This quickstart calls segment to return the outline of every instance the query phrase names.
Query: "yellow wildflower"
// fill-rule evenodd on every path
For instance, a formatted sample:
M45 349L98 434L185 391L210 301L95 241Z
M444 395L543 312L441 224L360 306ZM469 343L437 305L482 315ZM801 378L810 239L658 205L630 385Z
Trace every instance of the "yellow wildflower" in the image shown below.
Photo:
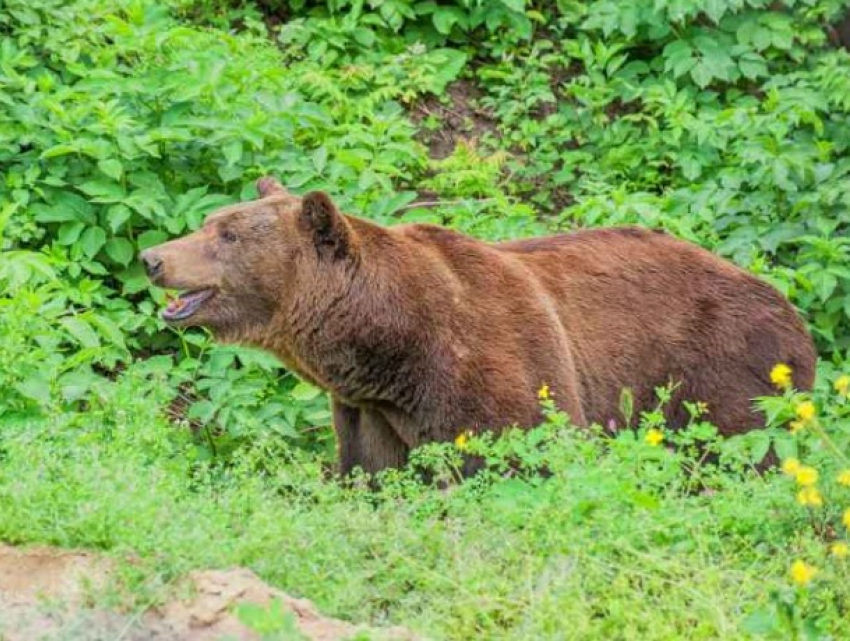
M771 382L778 388L782 389L786 389L790 387L792 383L792 379L791 377L792 371L791 367L783 363L778 363L773 368L770 373Z
M850 552L850 547L847 543L843 542L834 542L830 547L830 553L834 556L838 558L843 558L847 557Z
M844 525L849 529L850 529L850 508L849 508L844 512L842 520Z
M844 375L840 376L834 383L834 388L840 395L847 396L850 389L850 375Z
M471 431L467 431L462 433L457 436L454 442L457 449L462 451L467 449L469 437L472 435Z
M538 398L541 400L548 400L550 397L550 390L549 386L544 384L538 392Z
M799 460L795 458L789 458L783 461L781 469L785 474L793 476L797 473L801 466Z
M654 428L648 430L645 436L645 441L652 446L657 446L663 442L664 438L664 434L661 430Z
M819 507L823 506L823 498L819 491L814 487L804 487L797 495L797 502L804 506Z
M818 573L817 569L801 560L796 560L792 565L790 569L790 575L793 582L798 585L806 585L811 582Z
M796 471L795 477L798 484L802 486L813 486L817 481L819 476L817 470L808 466L802 466Z
M842 470L837 477L837 482L842 485L846 486L850 486L850 470Z
M789 425L790 430L793 435L805 429L806 425L803 421L791 421Z
M814 418L816 411L815 404L811 401L804 401L796 406L796 415L801 421L806 422L810 421Z

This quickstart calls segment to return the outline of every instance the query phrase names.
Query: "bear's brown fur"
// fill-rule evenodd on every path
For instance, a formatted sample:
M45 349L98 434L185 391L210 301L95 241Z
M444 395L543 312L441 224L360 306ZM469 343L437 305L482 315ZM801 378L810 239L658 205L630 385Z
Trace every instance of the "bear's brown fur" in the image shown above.
M763 425L763 417L753 411L751 399L774 392L769 371L780 361L793 367L795 385L806 390L813 382L816 356L812 341L793 307L771 286L705 250L662 233L636 228L602 229L491 245L438 226L414 224L386 228L339 213L327 195L315 192L297 199L270 178L258 182L261 199L215 212L198 232L143 252L142 258L156 284L190 292L163 313L174 324L208 326L220 340L259 346L277 355L290 369L331 393L341 472L360 466L369 472L404 464L410 449L427 442L452 440L463 430L499 429L509 425L532 426L541 420L538 391L547 384L556 403L579 427L594 423L624 425L618 401L623 387L631 388L636 412L655 405L654 388L672 381L680 384L668 414L672 426L687 420L680 399L706 401L710 418L725 435L738 433Z

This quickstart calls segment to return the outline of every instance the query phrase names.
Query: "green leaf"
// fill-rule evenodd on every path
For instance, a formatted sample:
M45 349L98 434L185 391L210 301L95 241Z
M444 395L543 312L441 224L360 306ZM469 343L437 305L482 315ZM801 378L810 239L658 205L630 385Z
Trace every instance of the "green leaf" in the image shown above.
M117 204L109 207L106 213L106 218L110 230L114 235L130 218L133 212L125 205L121 204Z
M61 225L57 233L57 241L60 245L64 245L66 246L74 244L79 238L86 226L81 222L69 222Z
M457 79L460 75L467 61L467 56L464 52L454 49L443 48L435 50L431 53L431 58L435 61L436 71L429 85L428 89L431 93L440 94L444 92L447 85Z
M718 24L726 12L729 7L729 3L728 0L705 0L702 4L702 9L713 23Z
M775 631L780 620L773 607L765 607L752 613L742 620L741 626L743 631L758 636L765 636Z
M301 381L291 390L290 395L293 400L300 402L305 402L310 401L318 397L322 392L320 389L305 382Z
M753 462L759 462L763 460L770 448L771 440L769 433L765 431L757 431L748 433L750 448L750 453Z
M124 334L118 325L105 316L98 314L93 314L89 319L90 323L98 330L99 334L105 338L115 346L126 350L126 345L124 339Z
M738 66L744 78L753 79L760 77L764 77L768 75L768 70L766 60L760 54L753 52L747 52L740 57L738 61Z
M106 160L102 160L98 162L98 168L109 177L117 181L120 180L123 174L123 165L118 159L108 159Z
M169 236L165 232L158 230L150 230L141 234L137 240L137 244L140 251L157 245L167 241Z
M770 46L772 38L772 33L770 29L759 26L752 32L752 43L758 52L765 50Z
M123 285L122 291L126 295L137 293L145 290L150 286L150 282L142 266L139 261L134 261L125 269L116 275Z
M101 227L88 227L83 233L78 243L88 258L93 258L100 250L104 245L106 241L106 233Z
M523 13L525 9L526 0L501 0L501 4L511 11L518 13Z
M697 61L694 55L694 51L690 44L683 40L677 40L668 44L664 49L663 54L665 61L665 71L673 71L674 77L679 77L687 73L696 65Z
M709 66L708 66L702 62L700 62L694 66L690 73L693 80L700 88L705 88L710 84L714 77Z
M317 173L322 174L327 166L328 154L327 147L321 145L312 155L312 163Z
M100 341L98 336L89 323L78 316L76 317L68 317L61 320L61 324L66 330L81 346L89 348L95 348L100 346Z
M757 21L754 16L756 14L751 14L751 16L744 19L738 27L736 31L736 39L738 44L746 46L752 43L754 35L759 26Z
M41 405L46 405L50 403L51 391L50 383L42 378L41 375L35 375L15 384L14 387L21 395Z
M815 286L817 292L822 301L827 301L835 290L838 282L836 277L831 273L823 271L820 271L812 274L812 280Z
M123 200L125 196L124 188L119 184L113 181L104 179L89 181L81 184L78 188L84 193L91 196L94 202L117 202Z
M71 143L69 144L60 144L49 148L43 152L40 157L43 159L49 159L69 154L78 153L80 147L75 143Z
M223 147L223 153L228 166L234 166L241 160L243 153L243 144L241 140L236 140L229 143Z
M774 446L776 454L780 460L798 456L798 448L796 438L787 431L783 433L777 434L774 440Z
M62 375L58 380L60 392L63 398L67 402L72 402L84 398L89 392L91 388L99 378L88 368L84 367L82 368L73 370Z
M77 220L89 225L96 225L96 219L91 204L85 199L79 195L68 191L61 191L52 195L50 204L44 203L38 203L33 206L36 222L63 222Z
M434 12L432 18L434 25L438 32L444 35L448 35L451 33L453 26L462 20L463 16L460 10L454 7L438 7Z
M43 203L37 203L30 208L34 215L34 221L42 223L49 223L75 221L78 220L77 213L71 209L48 205Z
M106 254L114 261L124 266L128 265L133 258L135 252L133 244L126 238L117 237L109 239L105 245Z

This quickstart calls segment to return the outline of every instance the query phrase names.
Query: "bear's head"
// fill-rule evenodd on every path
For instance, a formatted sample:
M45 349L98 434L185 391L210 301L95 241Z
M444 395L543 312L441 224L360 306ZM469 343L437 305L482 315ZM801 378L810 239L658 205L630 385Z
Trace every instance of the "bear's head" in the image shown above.
M285 315L300 294L333 280L335 273L344 274L356 253L355 237L350 223L336 208L328 196L321 192L313 192L301 198L288 193L275 179L266 177L257 182L259 198L255 201L229 206L209 214L202 228L188 235L143 251L140 257L152 282L163 288L178 290L180 294L162 311L162 317L173 326L206 326L220 340L262 340L262 333L275 324L272 320L280 313Z

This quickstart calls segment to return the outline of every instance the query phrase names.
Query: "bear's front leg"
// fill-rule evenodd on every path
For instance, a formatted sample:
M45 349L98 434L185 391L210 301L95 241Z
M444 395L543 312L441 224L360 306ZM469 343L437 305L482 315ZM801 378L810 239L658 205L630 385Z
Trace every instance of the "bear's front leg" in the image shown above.
M368 473L373 474L387 468L401 468L407 461L409 450L383 416L376 411L349 406L336 399L332 399L334 426L337 439L338 463L339 473L344 476L348 475L358 466Z

